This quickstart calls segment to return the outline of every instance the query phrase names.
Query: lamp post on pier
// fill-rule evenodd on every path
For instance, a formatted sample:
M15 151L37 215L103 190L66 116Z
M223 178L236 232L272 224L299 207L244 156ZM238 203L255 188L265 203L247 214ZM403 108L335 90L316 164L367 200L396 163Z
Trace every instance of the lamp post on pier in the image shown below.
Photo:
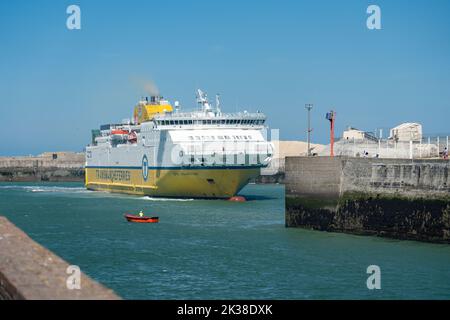
M311 152L310 143L311 142L310 135L312 131L311 126L311 120L310 115L312 107L313 109L313 104L305 104L305 107L308 112L308 122L307 139L307 155L308 157L311 156Z

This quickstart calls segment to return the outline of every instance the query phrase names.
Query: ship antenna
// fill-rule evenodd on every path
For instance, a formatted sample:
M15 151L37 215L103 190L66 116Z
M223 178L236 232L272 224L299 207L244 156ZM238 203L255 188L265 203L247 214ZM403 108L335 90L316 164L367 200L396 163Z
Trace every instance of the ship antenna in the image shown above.
M216 110L218 114L221 114L220 103L220 94L216 94Z
M197 101L201 106L203 111L207 112L211 110L211 108L208 101L206 93L199 89L197 89Z

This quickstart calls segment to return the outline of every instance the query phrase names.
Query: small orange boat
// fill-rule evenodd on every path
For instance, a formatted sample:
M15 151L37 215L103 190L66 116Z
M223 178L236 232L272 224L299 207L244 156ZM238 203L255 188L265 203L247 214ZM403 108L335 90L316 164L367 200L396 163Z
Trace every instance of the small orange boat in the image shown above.
M158 223L159 221L159 217L150 217L144 216L140 217L139 215L125 214L124 216L129 222L146 223Z

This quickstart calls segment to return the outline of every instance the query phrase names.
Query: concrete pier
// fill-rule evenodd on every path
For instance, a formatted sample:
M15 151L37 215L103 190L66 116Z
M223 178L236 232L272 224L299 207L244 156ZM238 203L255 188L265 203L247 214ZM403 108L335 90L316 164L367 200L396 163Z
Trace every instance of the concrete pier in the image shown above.
M96 282L81 272L80 277L80 288L67 287L67 281L70 275L66 272L69 264L48 250L36 243L23 232L15 226L4 217L0 217L0 300L17 299L79 299L83 300L92 299L104 299L108 300L113 299L121 299L113 291Z
M403 239L450 243L450 162L442 160L423 160L311 157L287 157L286 162L285 182L286 188L286 226L309 228L319 230L374 235Z
M53 153L49 152L38 156L28 157L0 157L0 181L84 181L84 169L85 159L84 154L69 152L57 152Z

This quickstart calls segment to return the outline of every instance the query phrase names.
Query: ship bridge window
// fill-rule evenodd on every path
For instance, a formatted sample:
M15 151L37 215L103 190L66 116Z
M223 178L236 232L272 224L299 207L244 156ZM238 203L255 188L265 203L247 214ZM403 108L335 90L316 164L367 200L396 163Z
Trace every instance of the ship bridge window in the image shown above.
M218 139L223 140L225 138L222 136L218 136Z
M194 140L193 136L189 136L190 141L191 140Z
M200 137L199 136L195 136L196 140L200 140Z
M225 136L224 135L225 139L230 139L230 137L229 136Z

